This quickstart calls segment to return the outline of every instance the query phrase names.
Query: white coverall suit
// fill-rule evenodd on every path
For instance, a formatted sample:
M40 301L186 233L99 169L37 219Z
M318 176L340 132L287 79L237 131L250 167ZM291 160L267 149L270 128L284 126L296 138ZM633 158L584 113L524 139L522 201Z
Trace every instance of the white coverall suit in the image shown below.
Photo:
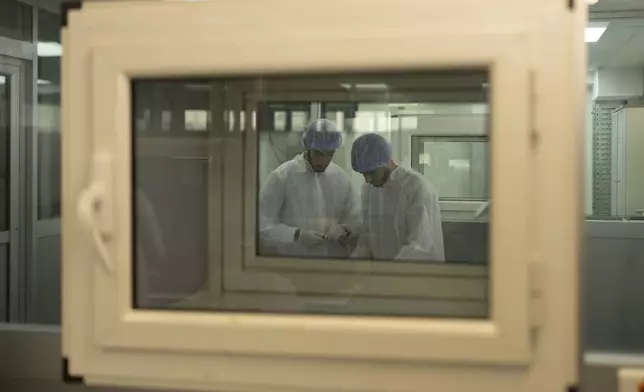
M438 197L431 184L418 173L410 168L399 166L391 172L387 182L380 188L365 184L362 189L362 212L363 228L358 239L358 246L351 256L357 258L371 258L379 260L411 260L441 262L445 261L441 215Z
M351 188L349 175L332 161L323 173L316 173L302 155L298 155L293 160L283 163L269 175L263 188L260 193L259 213L260 240L263 245L274 248L277 255L319 258L347 258L350 250L344 245L330 238L317 245L308 246L296 241L294 236L297 229L314 231L324 235L334 223L344 225L351 233L356 233L360 227L360 212Z

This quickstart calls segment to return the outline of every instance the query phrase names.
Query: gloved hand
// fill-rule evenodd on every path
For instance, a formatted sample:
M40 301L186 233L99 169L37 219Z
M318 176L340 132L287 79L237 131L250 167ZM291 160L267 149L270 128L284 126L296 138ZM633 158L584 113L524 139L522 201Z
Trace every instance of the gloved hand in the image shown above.
M349 233L345 226L338 224L333 224L326 232L324 236L325 238L334 240L339 242L343 242L349 237Z
M305 245L308 246L318 245L324 241L324 236L320 233L308 230L298 230L298 234L296 234L297 238L296 241Z
M371 251L367 248L363 246L357 246L352 253L351 252L350 258L355 259L370 259L371 257Z

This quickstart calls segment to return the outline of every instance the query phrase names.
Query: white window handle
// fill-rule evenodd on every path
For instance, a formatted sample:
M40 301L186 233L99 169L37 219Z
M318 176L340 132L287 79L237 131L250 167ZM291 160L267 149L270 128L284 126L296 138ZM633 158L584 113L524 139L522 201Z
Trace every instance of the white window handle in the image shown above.
M112 179L111 172L111 160L109 155L105 154L96 154L93 160L93 168L92 183L82 193L78 201L77 210L78 217L81 222L90 232L96 250L104 265L108 272L113 272L115 268L106 244L112 234L112 222L111 183Z

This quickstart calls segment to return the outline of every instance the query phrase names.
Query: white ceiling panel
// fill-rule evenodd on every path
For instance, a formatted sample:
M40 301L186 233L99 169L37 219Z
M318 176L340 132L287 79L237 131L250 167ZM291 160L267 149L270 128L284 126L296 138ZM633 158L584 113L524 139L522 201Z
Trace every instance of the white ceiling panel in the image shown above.
M607 29L598 42L588 44L589 68L594 69L598 67L613 67L644 66L644 19L622 19L618 20L612 20L609 24Z
M590 12L607 12L640 10L644 10L644 0L599 0L597 4L590 6Z

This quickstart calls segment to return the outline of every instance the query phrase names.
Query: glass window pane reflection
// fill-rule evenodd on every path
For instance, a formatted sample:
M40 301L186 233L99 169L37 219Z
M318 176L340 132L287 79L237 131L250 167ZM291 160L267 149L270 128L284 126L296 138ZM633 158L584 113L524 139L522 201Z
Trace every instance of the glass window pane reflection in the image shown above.
M60 217L61 201L60 177L61 173L60 140L60 61L62 53L62 47L60 43L60 16L41 10L39 14L38 45L37 115L38 122L36 129L38 165L38 210L38 219L48 219Z
M30 5L14 0L4 0L0 2L0 36L6 37L12 39L19 40L27 42L31 42L32 38L32 15L33 9Z
M431 179L439 194L441 200L472 200L487 201L489 193L487 176L488 176L487 140L486 136L478 137L463 137L459 136L447 137L434 137L412 136L412 144L419 151L415 157L414 167L427 178Z
M460 70L405 74L287 76L204 80L198 98L190 88L196 81L166 80L142 80L133 82L134 122L134 179L136 266L136 306L144 308L175 308L281 312L487 317L489 307L487 293L488 221L477 217L475 211L489 200L487 105L483 86L488 82L487 70ZM224 243L217 232L233 230L220 217L233 206L225 204L223 183L238 187L244 215L252 214L237 243ZM187 120L169 133L164 131L163 119L178 115ZM227 247L240 246L245 252L240 260L224 259ZM229 149L236 149L238 139L242 159L233 163L221 159ZM446 211L442 200L471 203L463 206L451 204ZM197 117L204 132L194 132ZM465 74L471 82L466 88L461 80ZM460 219L449 218L456 207ZM441 85L443 93L435 93L435 85ZM449 81L460 81L452 90ZM144 133L140 130L143 123L149 124Z

